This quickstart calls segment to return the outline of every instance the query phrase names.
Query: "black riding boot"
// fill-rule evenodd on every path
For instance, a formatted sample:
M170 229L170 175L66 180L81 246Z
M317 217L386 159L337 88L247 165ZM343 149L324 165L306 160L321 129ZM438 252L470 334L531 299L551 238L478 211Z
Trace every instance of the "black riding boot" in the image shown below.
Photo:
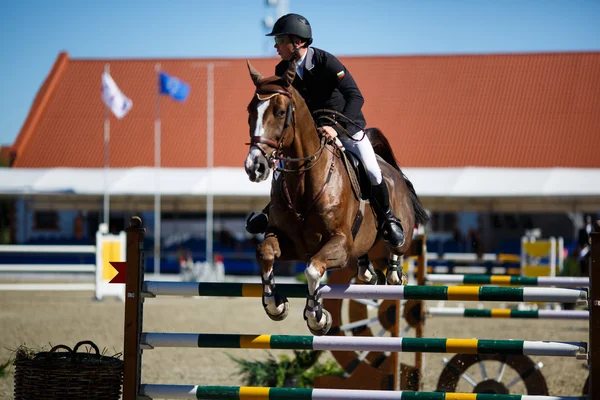
M265 233L268 227L268 211L270 206L270 202L261 212L252 212L248 217L246 221L246 231L251 234L258 234Z
M378 221L378 226L384 231L384 240L388 241L393 247L398 247L403 245L405 240L403 229L399 220L394 214L390 207L389 194L387 187L383 180L380 184L371 186L371 196L370 200L377 215Z

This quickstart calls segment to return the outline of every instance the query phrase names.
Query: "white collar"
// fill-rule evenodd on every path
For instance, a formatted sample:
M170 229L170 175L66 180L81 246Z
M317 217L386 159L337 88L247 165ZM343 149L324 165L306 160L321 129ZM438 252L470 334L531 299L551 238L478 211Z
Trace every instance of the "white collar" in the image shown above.
M305 62L306 56L308 52L305 52L303 56L297 61L296 65L299 67L303 67Z
M306 53L296 62L296 68L297 72L300 76L300 78L303 78L303 71L306 58L306 56L308 52L304 52Z

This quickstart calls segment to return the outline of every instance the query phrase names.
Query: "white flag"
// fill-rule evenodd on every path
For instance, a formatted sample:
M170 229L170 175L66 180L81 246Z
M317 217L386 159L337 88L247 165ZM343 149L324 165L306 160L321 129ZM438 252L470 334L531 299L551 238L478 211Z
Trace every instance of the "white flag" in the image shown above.
M104 72L102 76L102 98L104 103L113 113L118 119L122 119L131 109L133 104L131 100L124 95L113 80L109 73Z

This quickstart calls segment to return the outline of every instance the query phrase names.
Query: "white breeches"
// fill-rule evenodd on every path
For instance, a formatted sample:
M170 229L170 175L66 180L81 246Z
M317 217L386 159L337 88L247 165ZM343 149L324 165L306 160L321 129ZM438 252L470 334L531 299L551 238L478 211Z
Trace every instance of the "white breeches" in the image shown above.
M382 183L382 174L376 158L375 153L368 137L364 133L362 130L353 135L354 141L345 135L337 135L345 148L358 156L362 161L368 173L372 185L376 185ZM364 136L363 140L357 141Z

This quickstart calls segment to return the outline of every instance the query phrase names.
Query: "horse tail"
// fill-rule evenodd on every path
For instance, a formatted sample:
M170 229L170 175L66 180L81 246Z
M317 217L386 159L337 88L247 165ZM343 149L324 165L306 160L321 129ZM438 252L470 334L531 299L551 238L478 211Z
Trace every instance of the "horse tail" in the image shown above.
M430 219L421 202L415 190L413 185L410 181L404 174L398 165L396 158L390 145L387 139L381 131L377 128L368 128L365 132L370 141L375 152L378 155L394 168L400 172L409 190L409 196L412 202L415 216L415 221L420 224L426 224Z

